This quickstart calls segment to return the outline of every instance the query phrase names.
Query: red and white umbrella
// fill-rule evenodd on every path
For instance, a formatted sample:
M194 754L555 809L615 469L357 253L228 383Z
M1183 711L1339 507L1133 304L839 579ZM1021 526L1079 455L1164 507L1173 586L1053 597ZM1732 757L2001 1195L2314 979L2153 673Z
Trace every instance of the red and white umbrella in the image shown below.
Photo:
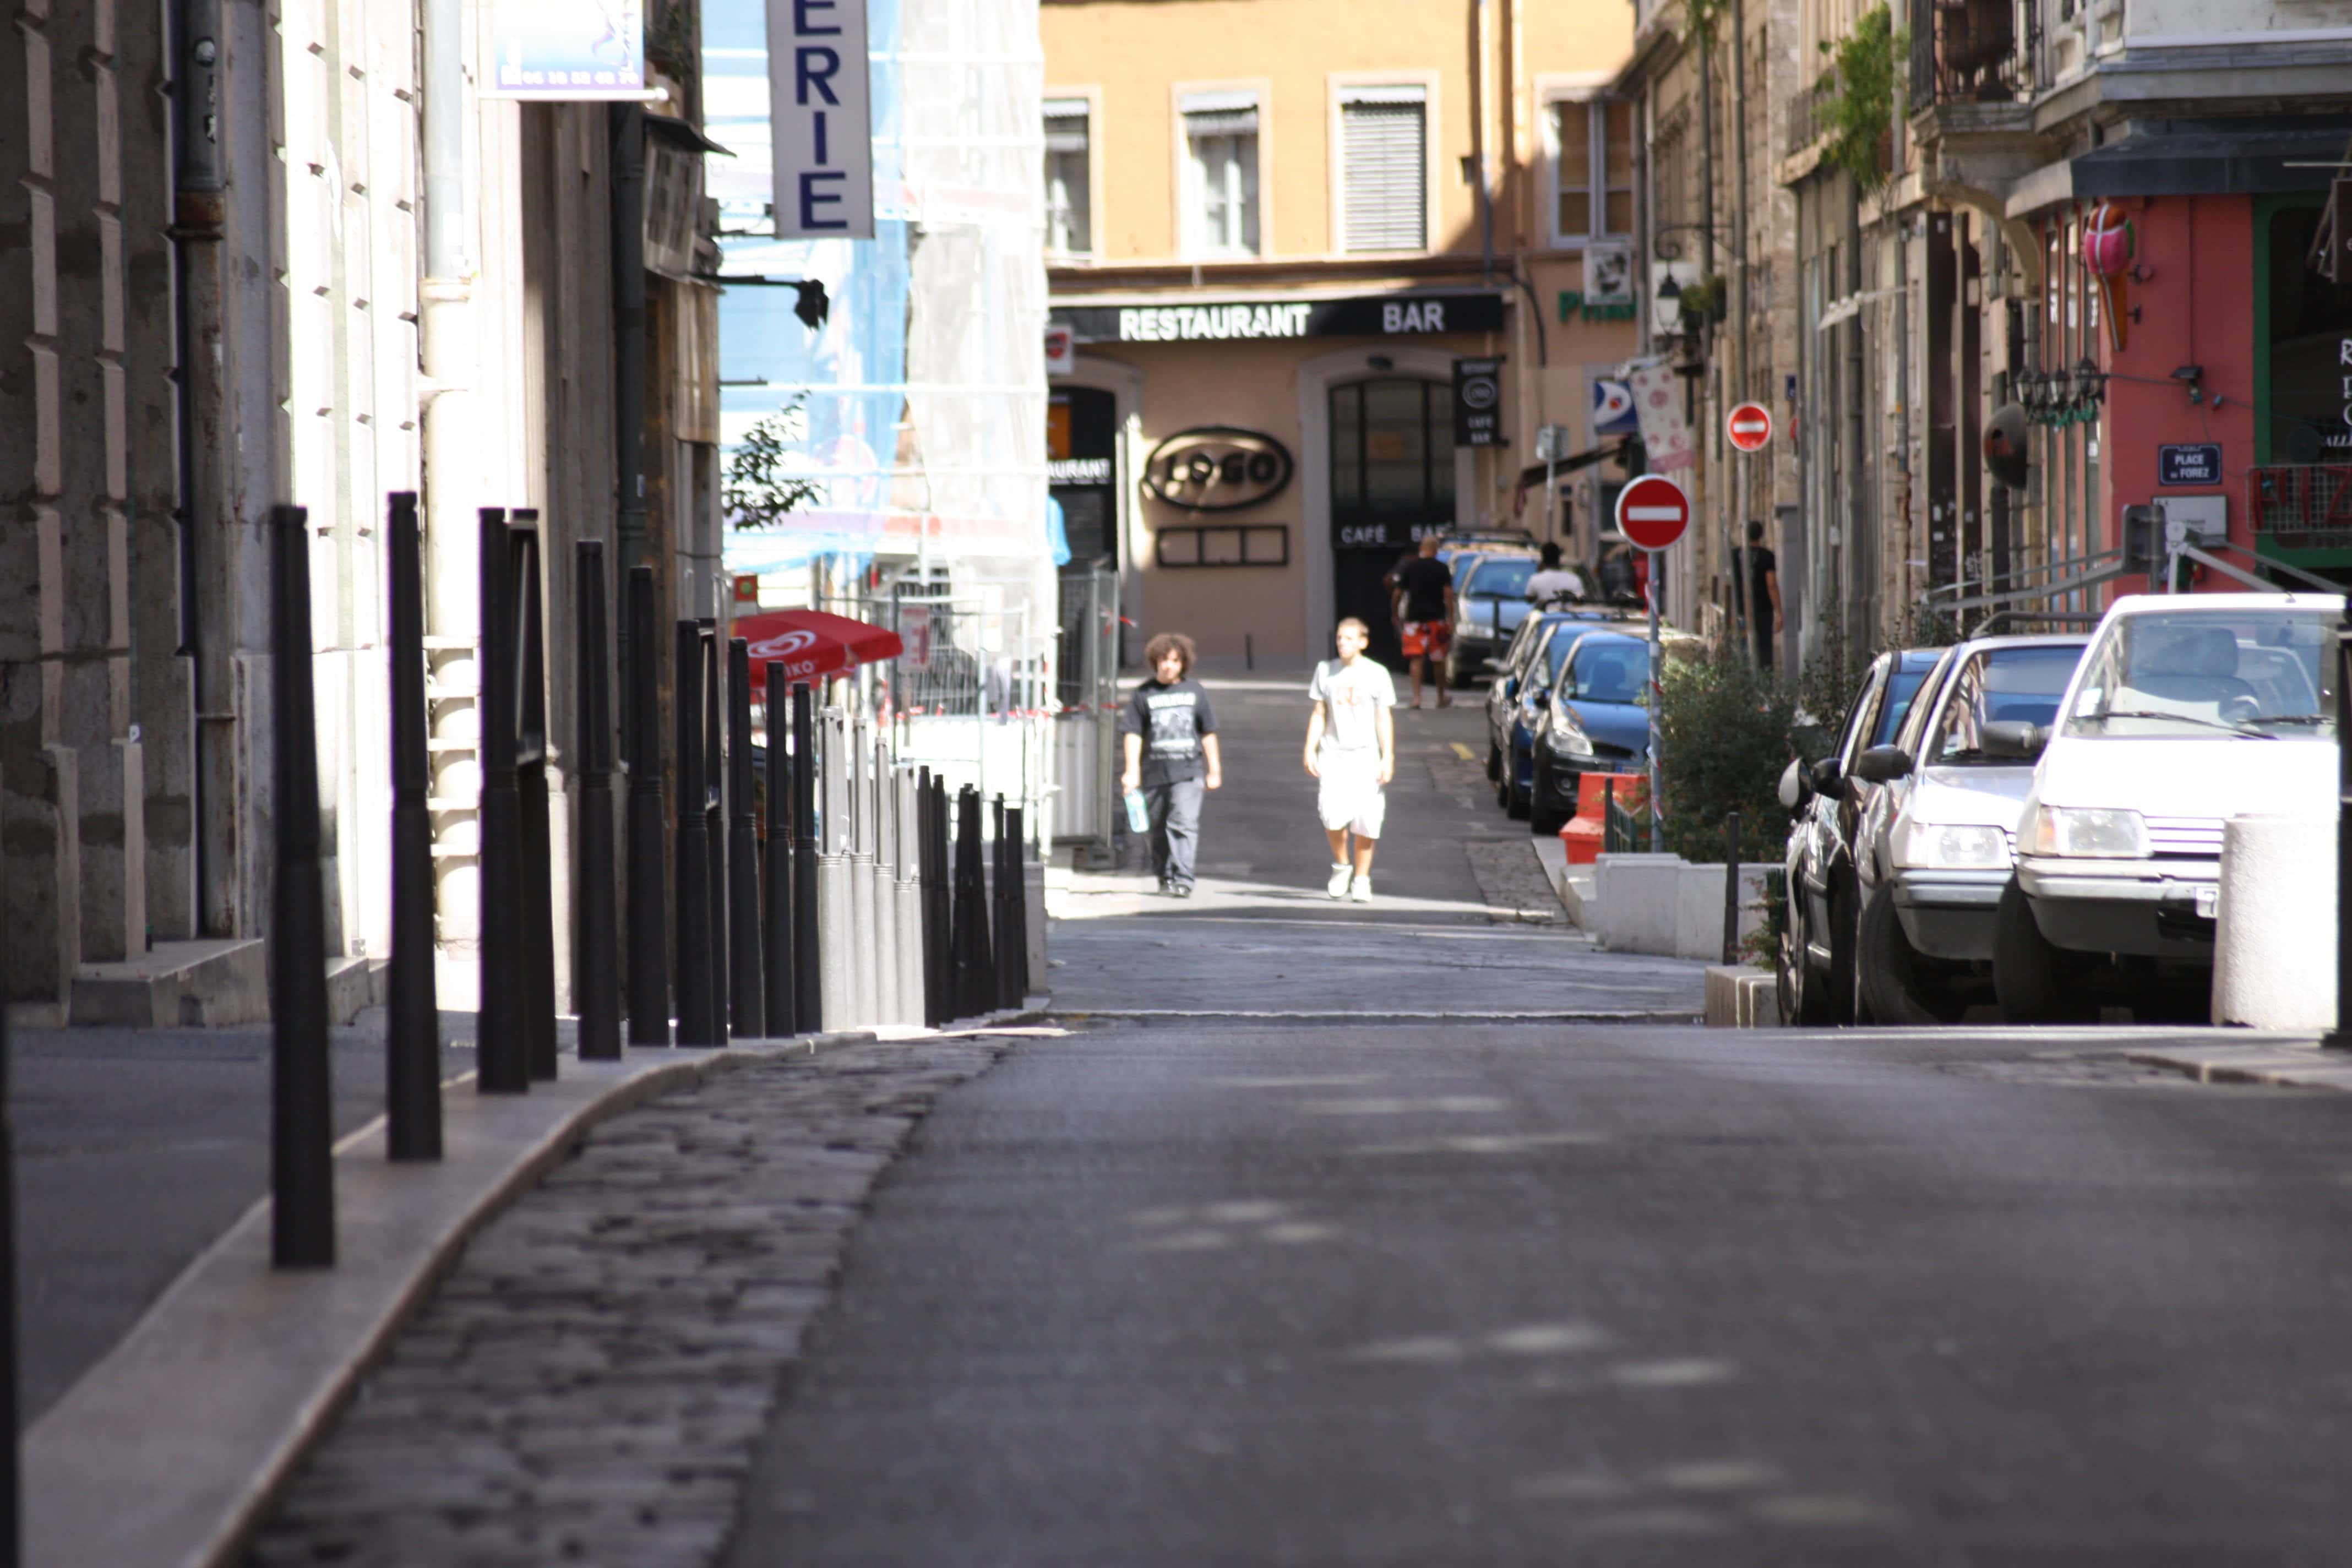
M854 668L895 658L904 650L901 637L892 630L852 618L810 608L768 612L734 620L730 635L749 640L751 687L755 699L764 692L768 662L782 661L789 681L795 684Z

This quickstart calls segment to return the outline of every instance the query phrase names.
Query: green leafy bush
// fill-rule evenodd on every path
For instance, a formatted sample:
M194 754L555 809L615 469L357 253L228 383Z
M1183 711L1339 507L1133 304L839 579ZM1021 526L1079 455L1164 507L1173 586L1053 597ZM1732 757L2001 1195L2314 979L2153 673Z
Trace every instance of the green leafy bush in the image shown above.
M1696 863L1724 860L1726 816L1735 809L1741 815L1742 860L1777 859L1789 828L1789 814L1777 799L1779 778L1796 751L1798 693L1748 662L1734 638L1727 638L1703 660L1667 660L1661 713L1665 849Z
M1882 143L1891 135L1897 60L1906 49L1906 36L1894 29L1890 11L1883 6L1864 14L1852 33L1833 46L1834 71L1822 84L1830 90L1821 106L1822 128L1831 139L1824 153L1825 161L1846 171L1864 191L1875 191L1888 174L1881 157ZM1826 54L1832 47L1825 42L1821 46Z

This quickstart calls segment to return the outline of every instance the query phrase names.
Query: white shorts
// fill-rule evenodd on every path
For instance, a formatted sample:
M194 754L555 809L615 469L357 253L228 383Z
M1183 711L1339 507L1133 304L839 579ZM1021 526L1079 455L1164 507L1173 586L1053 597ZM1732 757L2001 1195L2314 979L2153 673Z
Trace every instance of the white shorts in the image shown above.
M1318 814L1326 831L1349 830L1362 839L1378 839L1384 819L1385 792L1379 779L1380 753L1376 749L1342 750L1322 749L1317 758L1319 771Z

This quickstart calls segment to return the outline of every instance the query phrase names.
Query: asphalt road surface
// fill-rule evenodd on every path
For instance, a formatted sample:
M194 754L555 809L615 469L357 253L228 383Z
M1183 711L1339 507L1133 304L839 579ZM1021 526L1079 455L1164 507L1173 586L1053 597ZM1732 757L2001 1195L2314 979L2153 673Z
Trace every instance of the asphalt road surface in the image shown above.
M1176 906L1111 880L1082 886L1053 941L1061 1005L1094 1014L1064 1037L1029 1041L943 1099L877 1191L756 1462L728 1560L734 1564L1024 1563L2316 1564L2352 1558L2352 1097L2196 1084L2126 1064L2126 1031L1738 1032L1478 1015L1695 992L1692 973L1597 952L1568 933L1487 925L1462 845L1524 830L1448 782L1453 744L1482 750L1475 709L1401 715L1402 770L1371 910L1330 906L1295 737L1305 712L1287 680L1216 691L1233 783L1210 803L1202 897Z

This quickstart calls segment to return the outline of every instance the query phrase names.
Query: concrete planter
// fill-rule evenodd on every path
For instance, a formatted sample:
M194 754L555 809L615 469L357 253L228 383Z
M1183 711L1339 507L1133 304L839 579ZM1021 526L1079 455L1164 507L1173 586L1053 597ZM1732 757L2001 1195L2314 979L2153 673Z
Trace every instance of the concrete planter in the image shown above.
M2265 1028L2323 1030L2336 1023L2336 824L2331 817L2248 816L2226 822L2221 864L2211 1014L2213 1023Z

